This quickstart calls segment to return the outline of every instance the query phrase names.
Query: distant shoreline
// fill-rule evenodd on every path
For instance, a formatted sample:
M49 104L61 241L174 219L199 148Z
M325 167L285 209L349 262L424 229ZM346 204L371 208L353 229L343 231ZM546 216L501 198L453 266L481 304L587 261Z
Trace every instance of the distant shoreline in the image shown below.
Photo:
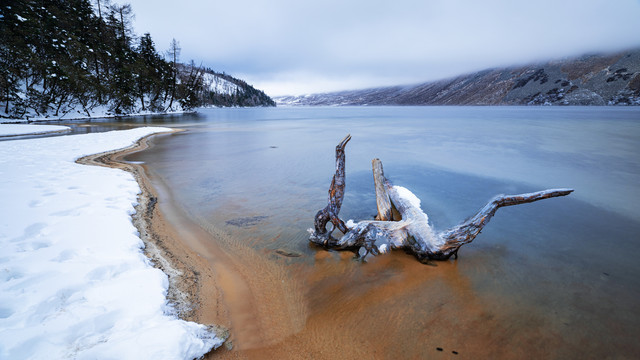
M0 118L0 124L24 124L43 123L65 121L70 121L89 120L107 118L121 118L145 116L179 115L184 114L195 113L195 110L186 111L180 110L181 111L158 112L146 112L126 114L95 114L95 116L76 116L67 118L63 116L54 118L30 118L24 119L4 118Z

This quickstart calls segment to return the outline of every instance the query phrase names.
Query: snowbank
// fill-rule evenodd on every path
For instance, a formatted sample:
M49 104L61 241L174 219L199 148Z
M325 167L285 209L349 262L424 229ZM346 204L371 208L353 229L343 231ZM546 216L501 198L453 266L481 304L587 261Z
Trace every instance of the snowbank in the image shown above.
M19 135L40 134L55 132L59 132L71 130L68 126L49 125L42 125L20 124L0 124L0 136L15 136Z
M0 142L0 219L0 340L0 359L189 359L199 357L222 343L202 325L174 318L165 296L168 284L167 275L151 266L141 249L143 245L130 218L140 188L132 175L120 170L75 164L74 160L85 155L126 147L145 135L169 129L159 128L139 128L124 131Z

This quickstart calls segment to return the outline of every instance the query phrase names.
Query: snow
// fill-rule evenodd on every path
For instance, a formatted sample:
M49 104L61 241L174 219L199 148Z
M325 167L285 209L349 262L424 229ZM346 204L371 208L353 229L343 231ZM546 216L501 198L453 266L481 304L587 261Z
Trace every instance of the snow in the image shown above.
M7 136L12 136L34 134L40 134L54 132L59 132L71 130L68 126L46 125L42 125L20 124L0 124L0 137Z
M394 188L397 192L400 197L409 203L414 207L418 209L420 209L421 202L419 198L409 190L405 187L399 186L395 185L397 186L393 186Z
M421 202L419 198L409 190L401 186L394 185L392 190L396 191L400 201L412 207L410 215L414 222L424 224L420 229L420 236L413 234L415 241L428 249L434 249L438 248L444 243L444 239L436 233L429 223L429 217L421 208Z
M131 220L139 187L132 174L116 169L75 164L75 160L81 156L127 147L143 136L169 129L161 128L138 128L130 130L0 142L0 196L2 200L0 228L0 353L0 359L190 359L199 357L223 342L202 325L181 320L172 315L166 299L168 280L163 272L153 267L142 252L143 245Z
M213 92L220 94L234 95L237 92L241 92L243 91L239 86L234 83L229 81L214 74L204 72L203 77L203 83Z

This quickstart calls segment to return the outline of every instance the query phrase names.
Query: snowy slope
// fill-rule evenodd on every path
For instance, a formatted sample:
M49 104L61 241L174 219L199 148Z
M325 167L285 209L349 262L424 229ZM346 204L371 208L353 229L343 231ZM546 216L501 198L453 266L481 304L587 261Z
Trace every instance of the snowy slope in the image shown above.
M209 72L203 72L203 85L211 91L220 94L232 95L238 92L242 93L244 90L236 84Z
M168 282L166 275L152 266L142 252L143 245L131 220L139 187L132 175L121 170L75 164L74 160L85 155L126 147L145 135L166 130L162 128L138 128L130 130L36 139L0 142L0 255L0 359L192 359L200 356L222 343L202 325L171 317L166 297Z

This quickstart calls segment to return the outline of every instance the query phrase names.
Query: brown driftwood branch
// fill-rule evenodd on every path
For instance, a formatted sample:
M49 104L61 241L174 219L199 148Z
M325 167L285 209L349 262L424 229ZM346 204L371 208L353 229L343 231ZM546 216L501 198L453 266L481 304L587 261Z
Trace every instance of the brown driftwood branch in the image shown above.
M315 231L312 236L315 240L312 241L325 245L332 239L331 235L336 227L345 234L348 230L344 223L338 216L344 198L345 180L345 147L351 138L348 134L336 147L336 170L331 182L328 194L328 203L326 207L317 212L315 216ZM333 227L328 231L325 226L331 221Z
M345 146L351 138L349 134L336 146L336 171L330 187L328 205L317 213L315 219L315 229L311 231L310 241L328 248L343 250L358 250L358 254L363 258L370 254L375 255L394 249L402 249L414 254L421 262L433 259L444 260L457 255L459 248L463 245L471 242L494 215L499 207L517 205L570 194L573 189L552 189L531 193L515 195L498 195L490 201L474 216L454 227L442 232L437 232L430 226L428 216L420 209L420 200L406 188L394 186L385 178L381 161L374 158L372 164L378 212L376 220L344 223L338 216L344 195L345 183ZM337 227L344 235L339 239L332 238L332 232ZM330 220L334 226L327 232L326 226Z
M377 158L372 160L372 167L376 197L376 201L378 213L375 220L384 221L393 221L393 214L392 205L388 194L386 190L385 183L384 173L381 161Z

